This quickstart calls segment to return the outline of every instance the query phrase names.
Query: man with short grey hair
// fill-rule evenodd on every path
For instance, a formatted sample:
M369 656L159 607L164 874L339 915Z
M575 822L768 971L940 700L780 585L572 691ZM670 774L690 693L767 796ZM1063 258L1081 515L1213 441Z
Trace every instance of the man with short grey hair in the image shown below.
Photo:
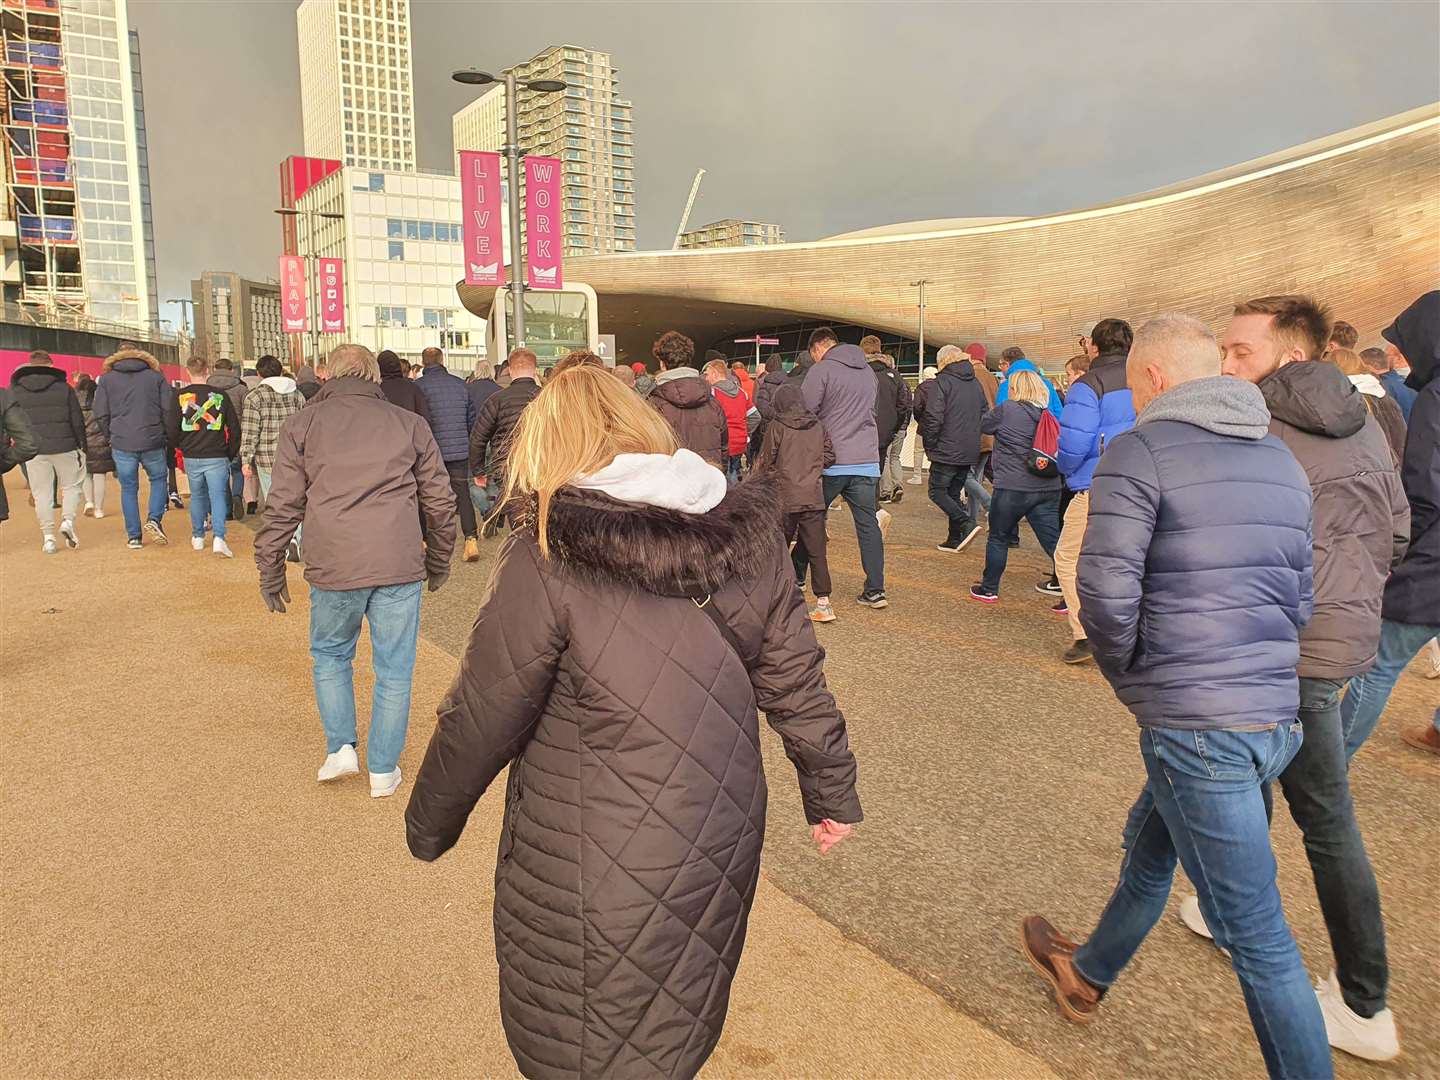
M380 391L378 359L366 347L345 343L330 353L330 377L308 405L288 419L280 432L264 521L254 541L262 595L271 612L284 613L289 599L285 559L286 547L303 521L305 538L305 579L311 584L310 635L316 698L327 741L327 756L317 778L326 781L359 772L352 662L363 621L369 624L375 679L367 752L371 796L391 796L402 781L398 761L405 742L418 634L422 579L435 591L446 581L455 544L454 493L430 427L415 413L392 406Z

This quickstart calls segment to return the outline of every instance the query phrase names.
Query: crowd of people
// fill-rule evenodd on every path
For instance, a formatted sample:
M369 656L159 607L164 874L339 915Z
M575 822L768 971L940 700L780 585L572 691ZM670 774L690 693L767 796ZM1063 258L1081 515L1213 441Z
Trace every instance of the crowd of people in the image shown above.
M1085 327L1058 383L1014 346L991 369L984 345L944 346L913 392L875 336L850 345L822 326L790 366L775 358L755 373L671 330L654 342L653 363L612 368L581 350L540 378L536 355L524 347L467 381L449 372L440 349L426 349L417 374L397 355L347 343L292 378L269 356L251 373L193 358L189 384L173 389L143 350L120 349L95 384L76 383L37 352L0 397L3 467L24 461L46 552L76 546L80 507L103 517L106 472L117 473L129 546L163 542L171 454L189 476L192 543L228 558L226 520L265 508L254 544L263 602L279 614L290 601L286 561L305 562L316 700L327 742L320 782L359 773L352 657L368 623L376 677L365 756L373 798L399 790L423 591L444 587L456 547L476 562L484 535L506 530L470 638L411 793L406 819L411 852L432 861L454 845L475 803L508 765L494 913L505 1033L526 1075L694 1074L718 1041L756 881L766 809L757 710L765 712L795 766L813 840L827 852L862 819L844 719L826 685L815 626L836 620L826 515L848 507L865 579L857 604L883 610L888 511L908 486L901 453L915 424L914 476L947 519L939 551L955 555L987 532L974 600L994 606L1025 521L1054 570L1036 585L1071 629L1066 664L1094 663L1138 722L1146 780L1126 822L1119 881L1092 934L1080 942L1035 914L1021 924L1022 948L1069 1020L1087 1023L1164 911L1177 862L1197 890L1180 903L1185 924L1229 954L1271 1076L1332 1076L1330 1046L1373 1061L1398 1055L1379 894L1349 790L1348 762L1374 729L1400 673L1440 632L1440 291L1421 297L1361 353L1354 329L1307 296L1266 296L1237 305L1220 340L1190 315L1163 314L1136 328L1116 316ZM1284 915L1269 832L1275 781L1301 831L1334 956L1335 968L1313 988ZM1406 742L1440 755L1440 713ZM137 502L140 469L151 479L145 515Z

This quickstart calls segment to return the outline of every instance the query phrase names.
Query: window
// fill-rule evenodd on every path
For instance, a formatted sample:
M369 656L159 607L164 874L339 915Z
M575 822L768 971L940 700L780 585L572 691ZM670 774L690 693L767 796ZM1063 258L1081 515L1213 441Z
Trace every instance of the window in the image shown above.
M391 261L403 261L405 258L405 246L403 241L392 240L388 242L388 259Z
M435 231L436 227L434 223L427 221L422 221L418 223L419 239L423 241L436 239Z
M376 306L376 325L380 327L392 326L397 327L403 327L407 325L406 314L406 308L391 306Z
M385 189L383 173L376 173L372 172L369 176L369 190L373 192L383 192Z
M387 219L387 237L394 239L403 238L404 230L403 222L399 219Z
M404 222L405 230L406 239L419 240L419 222L412 220L407 220Z

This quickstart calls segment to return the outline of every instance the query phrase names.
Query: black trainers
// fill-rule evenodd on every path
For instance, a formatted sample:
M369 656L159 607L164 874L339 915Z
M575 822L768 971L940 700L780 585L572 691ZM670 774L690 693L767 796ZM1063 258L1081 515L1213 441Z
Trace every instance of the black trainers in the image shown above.
M889 501L896 504L900 503L904 494L903 487L896 487L891 494Z
M862 593L857 598L857 602L862 605L873 608L884 608L888 606L888 600L884 591L866 592Z
M1051 578L1035 585L1035 590L1040 593L1049 595L1060 596L1064 594L1056 578L1052 576Z
M951 553L958 552L962 546L959 541L952 541L948 539L936 545L937 550Z
M287 546L285 556L287 562L294 563L298 563L302 562L299 545L292 539Z
M1068 604L1063 598L1050 608L1051 613L1064 617L1068 615Z
M1076 665L1092 661L1093 655L1087 638L1074 641L1072 645L1062 656L1062 660L1068 664Z
M958 545L954 550L961 550L970 544L982 531L980 524L974 524L968 529L963 537L958 541Z
M172 508L179 510L185 509L185 505L181 496L177 493L171 493L168 500L168 505Z
M168 545L168 539L159 521L153 519L145 521L144 529L154 543L161 545Z
M977 601L989 604L994 604L998 603L998 593L994 590L989 589L980 584L976 584L970 588L970 597Z

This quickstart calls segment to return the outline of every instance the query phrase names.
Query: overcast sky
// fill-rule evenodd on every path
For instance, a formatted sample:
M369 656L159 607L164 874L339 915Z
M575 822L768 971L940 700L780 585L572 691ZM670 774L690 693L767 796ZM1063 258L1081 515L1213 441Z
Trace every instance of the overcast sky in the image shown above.
M474 92L449 80L452 69L473 66L496 71L551 44L572 43L611 52L634 111L639 246L669 247L696 168L708 170L691 225L731 216L779 222L793 241L917 218L1045 213L1109 200L1220 168L1440 99L1440 5L1434 1L1354 3L784 3L566 3L411 0L419 166L450 168L450 117ZM131 23L141 32L161 297L189 296L189 280L206 268L273 278L279 249L278 164L302 149L294 0L130 0Z

